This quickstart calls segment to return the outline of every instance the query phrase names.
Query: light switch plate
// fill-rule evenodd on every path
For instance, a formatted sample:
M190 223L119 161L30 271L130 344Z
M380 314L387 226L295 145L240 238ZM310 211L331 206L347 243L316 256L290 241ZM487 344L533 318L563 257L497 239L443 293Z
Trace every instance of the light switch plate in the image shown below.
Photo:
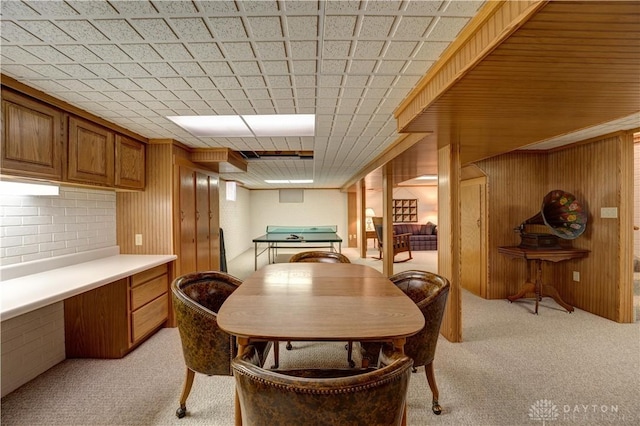
M602 207L601 210L601 218L617 218L618 216L618 211L617 207Z
M142 234L135 234L135 245L137 246L141 246L142 244Z

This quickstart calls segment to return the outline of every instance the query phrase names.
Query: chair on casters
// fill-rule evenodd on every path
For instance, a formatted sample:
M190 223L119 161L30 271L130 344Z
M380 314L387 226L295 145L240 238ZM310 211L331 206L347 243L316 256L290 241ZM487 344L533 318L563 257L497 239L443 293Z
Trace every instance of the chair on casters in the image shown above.
M292 425L296 424L315 425L400 425L403 419L407 390L412 363L411 359L387 345L380 354L378 368L271 370L260 368L258 353L250 344L246 352L232 361L232 365L241 412L242 424L253 425Z
M208 375L232 375L231 362L237 351L234 338L219 328L217 322L217 313L225 300L242 283L239 279L222 272L211 271L191 273L177 278L171 283L173 305L175 312L177 325L181 339L184 358L186 366L186 378L176 414L177 418L183 418L186 414L186 401L190 393L196 372ZM257 342L256 346L261 362L264 362L265 355L270 346L270 342Z
M435 414L439 414L443 411L438 401L439 394L435 379L433 362L443 316L450 287L449 281L444 277L425 271L410 270L393 275L389 279L415 302L425 317L425 326L418 334L408 337L404 346L406 355L413 359L414 373L417 366L425 366L425 374L433 395L432 402L432 409ZM363 359L375 362L381 343L362 342L361 346L363 354Z
M411 233L405 233L403 234L394 234L392 244L394 263L406 262L412 259L410 239ZM379 255L376 259L382 259L383 253L383 228L382 217L372 217L372 219L377 236ZM404 252L408 252L408 257L401 260L395 260L396 255Z
M340 253L327 251L308 251L296 253L292 256L289 261L291 263L305 262L324 263L351 263L348 257ZM352 368L355 367L355 363L352 359L352 354L353 342L348 342L346 346L348 353L348 360L349 364ZM274 360L275 364L273 368L277 368L279 364L279 348L278 342L275 342L274 347ZM292 344L288 340L286 347L287 350L292 350Z

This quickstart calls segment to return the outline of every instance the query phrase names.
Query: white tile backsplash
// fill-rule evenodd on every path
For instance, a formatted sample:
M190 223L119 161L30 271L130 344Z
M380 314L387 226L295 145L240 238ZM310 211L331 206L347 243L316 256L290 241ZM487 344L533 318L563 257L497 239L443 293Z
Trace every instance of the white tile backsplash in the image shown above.
M91 188L78 188L61 186L59 196L0 196L0 264L5 265L14 264L92 250L116 245L116 191Z

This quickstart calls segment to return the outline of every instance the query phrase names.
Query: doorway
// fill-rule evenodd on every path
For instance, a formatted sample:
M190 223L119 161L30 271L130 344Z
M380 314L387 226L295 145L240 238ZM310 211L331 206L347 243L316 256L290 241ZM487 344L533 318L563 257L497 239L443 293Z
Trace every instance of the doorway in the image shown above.
M486 177L478 177L461 181L460 193L461 207L461 252L460 281L463 288L480 297L486 298L487 292L487 270L486 229L486 199L487 195L486 184Z

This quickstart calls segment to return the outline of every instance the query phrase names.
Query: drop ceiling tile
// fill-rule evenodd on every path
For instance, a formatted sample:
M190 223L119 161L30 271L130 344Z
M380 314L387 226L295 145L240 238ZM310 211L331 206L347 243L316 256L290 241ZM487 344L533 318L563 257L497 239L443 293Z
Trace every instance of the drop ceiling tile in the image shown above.
M57 79L65 79L70 77L70 75L62 71L56 67L52 65L46 64L35 64L31 66L34 71L48 78Z
M278 41L272 42L256 42L257 56L260 58L267 58L276 60L281 59L285 59L287 55L286 54L285 43Z
M93 21L94 25L112 41L121 41L130 43L143 40L142 36L124 19L98 19Z
M315 103L316 91L314 88L298 88L295 90L296 94L296 98L300 100L311 100Z
M236 77L212 77L213 81L217 88L224 89L238 89L242 87Z
M275 0L243 0L241 3L245 11L252 13L277 12L278 10L278 2Z
M242 82L242 86L246 88L261 88L266 87L266 83L264 77L260 76L254 77L242 77L240 78ZM262 90L251 89L247 91L256 94L258 94L267 91Z
M323 45L323 59L346 58L349 56L352 43L347 40L327 40Z
M59 79L58 82L69 90L74 91L87 91L91 94L91 88L83 82L79 80L67 79L65 80Z
M93 44L93 45L86 46L94 53L103 60L111 63L116 62L120 62L129 61L132 59L118 46L114 44L105 45L97 44Z
M349 73L362 74L369 74L373 72L376 66L378 61L374 60L354 60L350 62L348 71Z
M359 0L327 0L325 4L325 9L327 13L356 13L360 9L361 3Z
M145 90L151 91L158 90L163 90L167 88L156 78L136 78L135 80L137 85L141 88ZM152 93L153 96L153 92Z
M202 76L206 75L206 74L202 67L196 62L172 62L172 68L176 70L180 75L185 76Z
M454 1L448 2L447 6L444 12L448 15L461 16L473 17L477 12L484 2L482 1Z
M378 39L387 37L390 33L395 17L391 16L365 16L363 19L358 36L366 38L374 38Z
M164 19L159 18L157 19L140 19L136 18L130 20L131 23L142 36L147 40L173 41L179 39Z
M243 21L240 17L227 17L221 18L209 17L210 26L216 39L225 41L226 40L242 40L247 38L247 33L245 29Z
M246 94L243 90L237 89L230 89L226 90L221 90L224 99L231 101L244 100L248 99Z
M286 76L268 76L267 79L268 84L270 87L279 88L290 88L292 84L291 79L288 75Z
M289 69L287 61L261 61L265 74L269 75L276 74L285 74L289 73Z
M420 40L433 20L432 17L423 16L417 17L409 16L405 16L401 18L400 24L396 28L394 35L394 39L401 39Z
M347 68L347 60L323 60L321 63L321 72L324 73L340 74L344 73Z
M227 62L201 62L202 66L204 70L207 74L213 78L217 76L230 76L235 74Z
M316 87L317 81L315 75L308 75L310 76L302 75L294 75L294 80L296 87Z
M223 14L239 12L237 6L234 2L212 1L202 1L198 3L198 7L204 12L215 15Z
M185 110L189 109L186 103L182 101L178 100L179 101L164 101L164 104L170 109L178 111L179 110Z
M133 101L133 99L127 92L123 91L103 91L102 93L109 98L114 101ZM130 108L129 106L125 105L122 106L126 109Z
M94 64L88 63L83 66L92 71L96 76L105 78L116 77L120 77L124 75L109 64Z
M276 89L271 89L271 92L277 102L278 100L289 98L293 98L293 91L289 88L274 88Z
M84 64L90 62L98 62L102 60L90 50L82 45L59 45L57 48L60 52L72 60L79 63Z
M181 41L205 41L213 38L203 19L201 18L178 18L176 19L171 19L170 22L179 37ZM184 3L182 2L170 2L173 3ZM162 3L168 3L167 1Z
M215 86L210 78L205 76L203 77L198 77L188 76L190 77L185 77L185 79L191 88L200 90L203 89L211 89L215 88Z
M376 71L376 73L389 74L396 74L400 73L406 63L405 61L398 61L384 60L381 64Z
M418 42L412 41L389 41L385 55L385 59L403 59L411 57L413 53L417 50Z
M242 42L226 42L221 44L224 50L224 54L227 59L240 60L251 60L255 59L255 55L252 48L250 43Z
M295 106L293 99L276 99L275 101L274 99L274 104L279 114L292 114L296 113Z
M326 40L337 39L349 39L354 36L357 19L355 16L343 16L329 15L325 17L324 24L324 37Z
M313 41L290 41L291 51L291 57L295 59L314 59L318 56L317 47L317 42Z
M83 66L78 64L58 64L57 68L74 78L82 79L95 78L96 76L95 74Z
M315 74L317 69L317 62L314 60L295 60L291 62L293 66L292 68L295 75L301 75L305 74L310 75Z
M108 38L87 20L59 20L55 22L57 26L76 40L83 43L108 41Z
M6 64L6 59L10 59L17 62L24 63L43 63L42 59L34 55L21 47L15 46L8 46L4 45L6 46L2 46L1 53L5 59L3 65Z
M194 59L201 60L216 60L223 59L224 57L216 43L188 43L186 46L191 53Z
M406 11L410 13L423 14L435 14L445 7L447 2L443 1L429 1L415 0L411 0L406 7Z
M41 15L35 11L33 7L31 7L24 3L16 1L3 1L2 4L2 11L1 11L4 16L16 17L29 18L37 18Z
M256 113L263 114L271 114L276 112L273 110L274 106L272 100L267 98L260 98L256 99L251 96L251 102L254 108L257 110ZM263 112L268 111L270 112Z
M439 58L441 54L448 45L448 42L424 42L414 56L415 59L427 60L431 60L435 61Z
M427 61L411 60L405 70L405 74L417 75L421 77L425 74L430 67L434 64L434 61Z
M116 1L111 1L112 6L116 8L120 13L121 15L128 16L151 16L158 15L157 11L154 7L151 2L144 0L138 1L134 1L118 0Z
M158 79L162 84L170 90L190 89L187 83L183 78L179 77L163 77Z
M120 71L123 75L131 77L147 77L151 74L147 70L136 63L117 63L113 65L113 66Z
M181 100L186 102L190 101L195 103L202 100L201 96L199 96L198 92L194 90L173 90L174 94Z
M162 62L154 62L150 63L141 63L142 67L151 75L158 77L163 76L163 77L172 76L177 76L178 74L168 63ZM119 64L114 65L120 69Z
M360 87L356 87L352 88L347 88L343 89L342 94L343 99L346 98L352 98L360 100L362 97L364 92L364 88Z
M51 22L49 21L20 21L20 25L25 29L42 40L49 42L71 42L75 41L72 37L63 31Z
M109 79L108 82L113 85L117 88L121 90L136 90L140 89L140 86L135 83L132 79L126 78L116 78L112 79Z
M66 3L83 15L89 15L93 17L118 16L118 12L113 8L109 2L103 1L70 0L67 0Z
M21 78L31 78L36 80L45 76L34 70L30 67L23 66L23 65L12 64L8 64L2 63L2 73L9 73L9 75L19 76Z
M121 49L125 51L131 58L137 62L141 62L160 61L164 59L150 44L144 43L137 43L135 44L120 44Z
M156 0L152 3L161 13L166 14L175 14L180 15L197 13L198 11L193 2L187 1L168 1Z
M340 96L340 88L338 87L320 87L318 90L318 98L321 99L328 99L337 100Z
M155 99L151 94L146 91L142 90L133 90L129 91L129 93L133 99L137 99L136 100L141 102L142 103L149 101L155 101Z
M169 61L182 60L189 60L194 59L190 52L186 48L182 43L173 43L167 44L163 43L159 43L154 45L155 48L165 60Z
M369 59L374 58L378 58L381 56L384 45L384 41L363 41L359 40L361 41L356 42L356 46L355 51L353 55L356 58L365 58Z
M279 16L259 16L257 17L248 17L247 20L249 24L249 30L253 37L260 39L266 39L281 38L283 37L282 26Z
M377 75L372 78L370 83L370 87L379 87L386 88L390 87L392 83L395 78L394 76L387 76Z
M437 41L451 41L455 39L458 34L470 19L468 18L441 17L429 35L430 40Z
M27 30L12 22L7 21L3 21L0 25L0 33L2 34L2 38L12 43L35 43L43 41L31 33Z
M199 90L199 93L202 98L211 104L211 102L221 101L225 101L224 100L222 93L218 90L208 90L204 89L206 90Z
M318 16L290 16L286 18L287 33L290 40L313 39L317 38L319 34L318 27Z

